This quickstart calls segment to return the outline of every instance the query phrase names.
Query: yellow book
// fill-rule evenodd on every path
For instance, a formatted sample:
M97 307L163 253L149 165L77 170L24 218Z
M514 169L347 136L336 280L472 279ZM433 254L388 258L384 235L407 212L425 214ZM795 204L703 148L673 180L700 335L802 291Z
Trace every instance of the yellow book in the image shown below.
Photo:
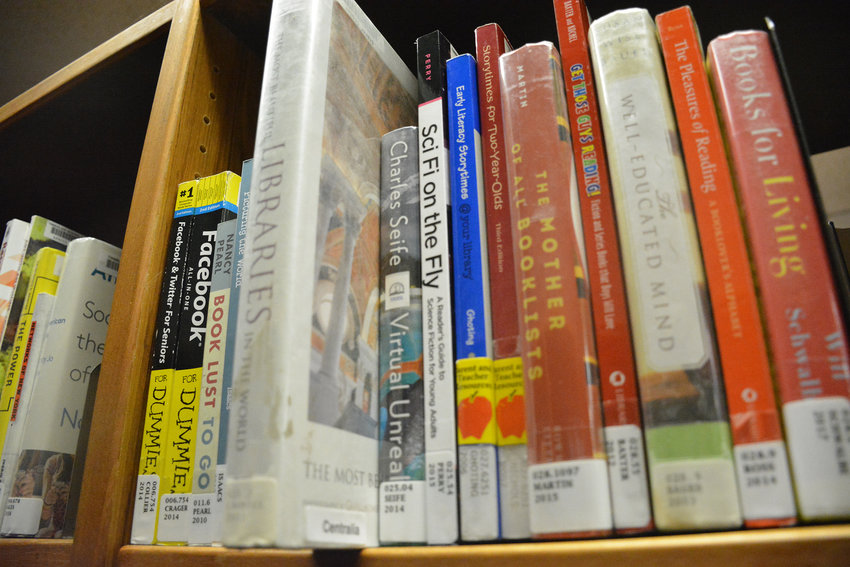
M170 394L171 406L165 437L164 462L161 479L158 517L156 523L156 542L163 544L187 544L192 518L191 508L195 450L202 376L208 302L210 295L216 233L219 223L236 218L240 181L240 175L227 171L199 180L196 187L192 228L189 236L183 292L180 298L180 323L177 335L173 381Z
M28 351L31 321L36 299L39 293L55 294L62 268L65 253L50 247L39 249L35 257L32 274L29 281L11 352L0 398L0 448L2 448L11 417L16 408L21 386L21 378Z
M175 363L178 326L189 239L191 232L198 181L193 180L179 184L163 276L151 356L151 368L141 448L131 534L131 544L153 544L156 532L157 516L162 475L164 467L165 445Z

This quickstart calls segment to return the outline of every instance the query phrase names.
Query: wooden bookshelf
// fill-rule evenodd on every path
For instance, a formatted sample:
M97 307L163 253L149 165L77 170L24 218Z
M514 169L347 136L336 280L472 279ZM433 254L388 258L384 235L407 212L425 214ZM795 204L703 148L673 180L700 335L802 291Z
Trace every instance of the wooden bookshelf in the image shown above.
M147 380L150 342L177 183L228 168L238 171L252 152L270 0L176 0L14 100L0 108L0 175L16 178L6 217L40 213L123 246L123 254L97 396L74 541L0 540L0 564L91 567L106 566L349 566L378 567L456 565L555 565L600 566L618 562L630 565L680 565L690 567L732 565L845 565L850 554L850 525L839 525L585 541L372 549L360 552L322 551L246 550L128 545ZM409 9L383 0L361 0L364 8L407 60L412 62L414 38L440 25L450 38L465 36L458 48L469 50L474 26L491 21L517 21L516 3L493 1L480 3L428 1ZM512 37L514 44L556 37L550 1L524 3L521 12L524 23ZM94 99L103 112L89 114L80 111ZM15 159L29 165L12 167ZM90 130L81 144L81 130Z

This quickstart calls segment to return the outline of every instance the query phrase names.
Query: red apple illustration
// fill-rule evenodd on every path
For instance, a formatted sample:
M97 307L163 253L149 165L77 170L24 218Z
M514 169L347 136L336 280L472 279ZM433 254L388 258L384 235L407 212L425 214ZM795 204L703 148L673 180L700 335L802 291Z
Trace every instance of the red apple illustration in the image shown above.
M477 391L460 401L457 413L458 427L463 438L474 437L480 439L492 417L492 406L489 400L483 396L478 396Z
M521 438L526 429L525 416L524 395L515 395L514 391L511 394L503 398L497 403L496 412L496 422L502 436L506 438L512 436Z

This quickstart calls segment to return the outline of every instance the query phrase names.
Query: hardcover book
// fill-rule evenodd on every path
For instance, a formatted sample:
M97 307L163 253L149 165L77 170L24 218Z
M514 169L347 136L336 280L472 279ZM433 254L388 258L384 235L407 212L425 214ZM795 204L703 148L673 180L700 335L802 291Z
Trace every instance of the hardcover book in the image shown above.
M655 16L691 187L691 193L706 273L728 406L742 514L747 527L762 527L793 524L796 520L796 509L785 444L751 269L730 171L707 74L699 34L690 8L686 6Z
M353 0L283 1L273 3L254 158L244 276L239 309L232 414L228 442L228 464L225 488L224 544L229 546L328 547L359 547L378 544L378 327L380 138L389 131L415 122L416 79Z
M379 540L382 545L411 544L424 545L426 541L425 508L425 415L422 349L422 301L420 248L418 132L416 126L405 126L384 135L382 139L381 172L380 328L379 435L380 442L379 463Z
M13 346L21 317L22 309L35 260L35 256L41 248L50 247L63 252L70 241L82 235L59 224L42 217L35 215L30 220L30 228L23 260L6 322L5 330L0 348L0 376L7 377L10 365L16 363L11 359L18 357L13 351ZM12 390L7 391L4 383L0 397L0 446L2 446L9 420L11 408L10 402L12 394Z
M5 435L12 417L16 413L20 399L20 394L23 383L21 379L32 344L30 338L33 311L38 294L43 293L54 294L61 274L64 251L49 247L42 247L35 252L27 269L25 291L17 318L17 327L14 340L11 346L8 364L3 381L0 401L0 448L5 445Z
M646 9L614 11L590 25L591 52L595 69L621 248L643 414L647 455L655 525L663 531L738 527L741 521L728 418L702 263L681 151L654 24Z
M419 98L418 117L420 156L420 201L423 308L423 361L427 411L426 416L426 530L429 544L451 544L459 539L458 478L453 326L450 224L450 194L448 142L446 62L457 53L443 34L437 30L416 39L418 91Z
M460 534L463 541L484 541L500 538L497 441L495 417L495 389L492 352L492 331L481 140L477 82L477 66L472 54L462 54L448 60L446 64L450 162L453 291L457 413L460 516Z
M530 537L528 507L527 457L522 357L520 351L518 307L509 201L508 197L507 152L505 145L499 65L499 56L513 49L499 24L491 23L475 28L475 39L478 68L479 111L481 123L488 262L491 305L498 305L497 309L491 309L495 391L495 412L498 453L499 511L502 539L525 539Z
M33 310L27 342L30 345L22 363L21 373L20 394L16 396L15 403L17 407L12 413L0 459L0 510L5 510L7 500L21 447L24 418L29 408L33 386L42 355L42 347L47 328L52 312L54 297L53 293L39 293L36 298ZM44 356L50 356L49 352Z
M150 372L144 421L130 541L131 544L151 544L155 542L160 492L165 461L165 444L175 363L177 336L181 314L180 301L182 295L189 241L194 215L194 207L198 181L193 179L178 186L160 292L160 300L156 316L150 359Z
M652 528L652 517L632 338L614 208L594 74L591 64L588 42L589 17L584 0L554 0L555 13L570 124L573 157L576 168L584 237L601 387L614 523L617 533L638 533Z
M603 438L600 394L590 307L583 258L576 175L571 152L563 78L557 51L550 42L529 44L501 56L500 63L506 145L511 149L508 165L514 237L515 275L519 292L528 430L530 532L538 538L603 536L612 533L612 520L607 463Z
M715 38L708 46L708 64L743 215L782 411L787 445L800 516L806 521L850 517L850 476L847 456L850 452L850 382L846 328L832 274L813 192L817 190L808 180L804 160L767 32L741 31Z
M211 279L213 271L216 233L221 222L236 218L240 180L239 175L229 171L202 178L197 182L192 225L188 239L182 295L179 299L180 319L177 335L174 373L170 391L170 406L165 438L166 442L156 533L158 543L185 544L188 540L192 517L191 502L203 370Z
M68 246L55 296L54 305L43 347L43 354L31 394L30 406L24 418L21 449L1 531L5 535L45 537L62 537L71 478L83 411L89 389L87 380L102 359L120 258L120 249L94 238L80 238L72 241Z
M216 525L222 517L215 513L217 504L216 489L221 407L226 402L223 376L229 309L230 294L233 271L237 218L229 220L220 222L216 231L205 332L202 379L198 401L198 414L192 487L191 518L188 540L189 545L212 545Z
M212 543L220 546L222 539L222 520L224 513L224 481L227 465L227 437L229 426L235 356L234 356L237 328L236 323L241 289L244 271L244 254L247 234L248 218L247 214L250 200L250 187L253 165L253 159L243 161L241 176L233 266L230 288L227 337L225 342L224 363L221 385L223 398L220 405L218 443L215 488L215 497L212 503Z
M5 335L6 324L23 263L30 231L30 226L28 222L17 219L12 219L7 222L0 252L0 342ZM5 367L6 358L1 358L0 363L0 373Z

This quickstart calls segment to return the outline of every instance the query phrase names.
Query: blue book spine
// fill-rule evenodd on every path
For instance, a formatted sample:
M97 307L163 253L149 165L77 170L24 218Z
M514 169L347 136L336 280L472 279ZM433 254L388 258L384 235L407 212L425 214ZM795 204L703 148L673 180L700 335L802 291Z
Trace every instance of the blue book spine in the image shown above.
M463 54L449 60L447 64L447 78L449 94L449 118L452 215L453 289L456 330L456 359L479 357L492 358L492 328L491 324L484 192L476 63L471 55Z
M460 534L463 541L490 541L500 538L497 438L495 416L495 381L492 356L492 330L490 306L485 205L476 63L472 55L464 54L448 60L447 67L450 166L452 246L456 394L457 406L460 513Z

